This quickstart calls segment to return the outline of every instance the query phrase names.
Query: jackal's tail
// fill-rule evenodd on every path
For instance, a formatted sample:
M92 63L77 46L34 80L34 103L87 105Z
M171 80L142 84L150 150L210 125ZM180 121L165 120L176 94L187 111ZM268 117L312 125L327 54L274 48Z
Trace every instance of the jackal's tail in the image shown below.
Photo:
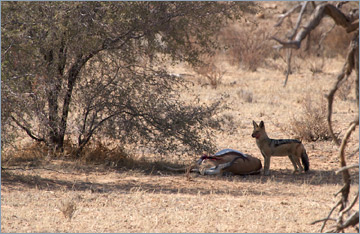
M303 148L303 153L302 151L301 157L302 163L304 167L304 170L307 171L309 170L309 159L307 154L305 148Z

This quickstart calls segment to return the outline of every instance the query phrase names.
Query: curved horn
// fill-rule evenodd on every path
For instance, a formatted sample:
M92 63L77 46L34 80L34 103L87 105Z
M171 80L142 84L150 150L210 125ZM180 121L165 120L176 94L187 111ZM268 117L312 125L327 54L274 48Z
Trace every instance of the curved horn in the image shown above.
M175 168L164 165L161 165L165 168L171 171L180 172L190 172L194 171L198 172L198 170L194 169L199 166L200 165L196 162L197 163L193 163L187 166L180 168Z
M171 171L181 172L185 172L187 169L187 167L179 168L175 168L163 165L163 167Z

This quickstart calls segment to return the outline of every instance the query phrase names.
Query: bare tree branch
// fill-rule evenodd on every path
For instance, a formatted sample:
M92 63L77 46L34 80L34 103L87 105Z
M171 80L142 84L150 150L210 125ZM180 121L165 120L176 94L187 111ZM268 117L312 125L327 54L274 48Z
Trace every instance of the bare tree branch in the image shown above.
M290 67L291 63L292 51L293 50L289 49L287 51L287 61L286 59L287 65L286 78L285 78L283 86L285 87L287 83L288 78L291 73L291 65Z
M317 220L316 220L309 224L313 225L320 222L329 221L336 221L336 219L334 218L332 218L328 217L330 218L325 218Z
M356 120L351 124L342 140L342 142L340 148L340 153L339 155L341 168L346 166L345 155L344 157L345 149L346 145L351 134L359 124L359 118L356 119L358 120ZM343 182L345 185L349 185L342 191L342 205L340 210L342 210L344 209L347 202L350 188L350 177L349 170L343 170L342 172Z
M330 211L327 217L323 219L319 220L317 220L310 224L315 224L319 222L323 221L323 223L321 227L320 232L322 232L328 220L335 220L329 217L331 216L331 215L336 208L341 204L341 200L339 200L333 207Z
M355 19L352 23L345 14L344 14L337 8L333 5L328 3L324 3L317 6L311 16L307 24L302 27L293 40L285 42L275 37L271 37L273 39L281 44L278 48L290 48L299 49L301 45L302 40L314 29L319 25L321 21L324 16L330 16L334 20L336 24L341 26L345 28L347 32L351 32L358 29L358 24Z
M349 169L359 167L359 164L355 165L347 166L345 158L345 149L351 134L359 124L359 115L356 120L350 123L350 126L342 139L341 143L334 133L331 120L332 114L332 109L335 93L344 82L350 75L354 68L356 73L355 84L355 88L357 104L359 107L359 42L358 44L359 37L358 33L359 25L359 9L352 10L347 16L340 10L341 6L347 2L340 3L335 6L329 3L322 3L315 7L315 3L312 4L315 8L306 24L301 27L300 25L307 3L305 2L296 6L285 14L281 15L279 20L275 27L279 26L283 22L284 18L289 16L293 12L302 6L295 27L287 37L287 41L275 37L271 37L281 45L273 47L279 49L287 48L287 63L288 67L284 87L290 73L291 49L299 49L303 40L307 37L309 42L310 34L321 22L325 16L329 16L334 20L335 24L330 30L323 34L319 44L319 50L321 43L330 31L337 25L344 27L347 33L354 32L354 37L349 46L345 62L341 71L337 76L337 80L327 96L328 102L328 113L327 120L330 134L337 145L340 146L339 152L340 168L336 173L342 173L343 187L335 195L341 194L341 198L332 208L326 218L314 221L312 224L323 222L320 232L323 231L328 220L336 221L336 223L329 232L338 232L342 231L348 227L353 226L359 223L359 214L358 210L344 221L344 215L348 213L353 206L358 201L359 193L355 197L350 205L347 206L351 183ZM338 206L340 206L338 217L335 219L330 216Z
M318 44L318 50L322 47L322 45L321 47L323 41L331 31L335 28L336 24L334 23L332 27L327 31L322 34ZM310 34L309 35L310 37Z
M16 124L17 125L22 129L25 130L26 133L33 139L39 142L43 142L46 140L43 138L41 138L34 135L31 130L22 124L13 116L11 115L10 117Z
M339 174L341 172L345 170L356 168L359 169L359 164L355 164L347 166L341 168L336 171L335 170L335 174Z
M303 5L301 4L299 4L297 5L292 8L287 12L278 16L279 20L278 21L274 26L275 27L279 27L282 23L284 19L290 15L295 11Z
M302 7L299 15L297 21L295 28L293 29L291 34L288 37L288 39L292 40L298 30L299 27L302 19L303 17L303 15L307 6L309 2L308 1L304 1L302 5Z
M341 224L337 223L337 224L333 226L333 229L330 229L325 232L326 233L335 233L344 232L344 229L348 228L348 227L357 225L359 222L359 213L360 212L356 211L344 221L345 222Z
M343 224L344 225L339 226L337 230L339 232L351 226L354 226L359 223L359 212L357 211L355 212L346 220L345 221Z
M340 214L341 216L348 212L356 203L358 199L359 195L359 191L358 190L357 194L350 205L346 208L340 212Z
M351 73L355 66L355 63L358 63L358 44L357 39L358 41L358 36L356 36L350 45L345 63L343 66L342 70L338 76L337 81L327 96L328 102L328 111L327 120L329 128L329 131L334 141L338 146L340 145L339 141L335 135L332 126L331 118L332 116L332 107L335 93L341 85L348 77ZM357 91L357 101L358 99L358 89ZM358 73L358 68L356 69Z
M350 1L342 1L338 3L337 2L336 7L340 9L343 5L348 3Z

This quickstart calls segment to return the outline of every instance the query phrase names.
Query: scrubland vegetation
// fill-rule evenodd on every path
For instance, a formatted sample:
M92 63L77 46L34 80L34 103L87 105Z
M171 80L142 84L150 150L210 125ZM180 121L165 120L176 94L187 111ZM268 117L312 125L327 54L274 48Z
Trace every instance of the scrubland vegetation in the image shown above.
M353 37L327 17L311 34L311 40L302 43L304 48L292 51L291 72L286 87L283 86L287 65L287 50L277 50L272 47L278 44L270 38L275 35L284 35L296 21L296 14L284 20L284 27L275 28L278 17L296 5L292 2L268 2L228 4L196 3L116 3L110 4L90 3L57 3L40 6L44 3L2 3L2 145L1 232L298 232L311 233L320 231L322 223L310 224L316 220L326 218L338 198L333 195L343 187L343 177L334 172L340 168L339 149L328 129L326 96L332 88L345 61L347 47ZM225 148L232 148L263 159L252 136L252 120L265 122L269 138L294 138L302 140L310 159L310 172L292 175L292 164L287 157L276 157L271 160L271 175L234 176L230 177L190 175L169 171L164 166L181 167L192 162L204 153L210 154ZM332 115L333 128L336 139L344 137L349 124L358 114L354 71L342 84L335 96ZM358 164L359 134L357 129L347 142L346 161L348 165ZM358 169L351 169L350 199L354 198L359 190ZM62 21L53 23L49 14L59 8ZM205 11L218 17L213 18L199 12ZM35 18L31 18L31 11L40 12ZM355 227L349 227L346 232L355 232ZM69 25L71 20L76 20L79 24ZM115 4L124 4L120 11ZM83 31L84 26L95 31ZM354 7L351 3L341 9ZM25 59L34 54L36 59ZM41 25L31 27L44 19ZM328 227L336 222L329 220Z

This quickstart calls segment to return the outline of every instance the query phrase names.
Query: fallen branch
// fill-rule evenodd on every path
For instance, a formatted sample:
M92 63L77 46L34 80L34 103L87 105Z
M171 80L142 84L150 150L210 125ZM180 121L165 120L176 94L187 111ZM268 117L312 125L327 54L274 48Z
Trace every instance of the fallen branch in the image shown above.
M334 218L332 218L328 217L330 218L325 218L317 220L316 220L309 224L313 225L320 222L329 221L329 220L332 221L336 221L336 219Z
M347 220L345 220L344 224L338 227L337 232L339 232L351 226L355 226L356 225L359 223L359 211L354 212Z

